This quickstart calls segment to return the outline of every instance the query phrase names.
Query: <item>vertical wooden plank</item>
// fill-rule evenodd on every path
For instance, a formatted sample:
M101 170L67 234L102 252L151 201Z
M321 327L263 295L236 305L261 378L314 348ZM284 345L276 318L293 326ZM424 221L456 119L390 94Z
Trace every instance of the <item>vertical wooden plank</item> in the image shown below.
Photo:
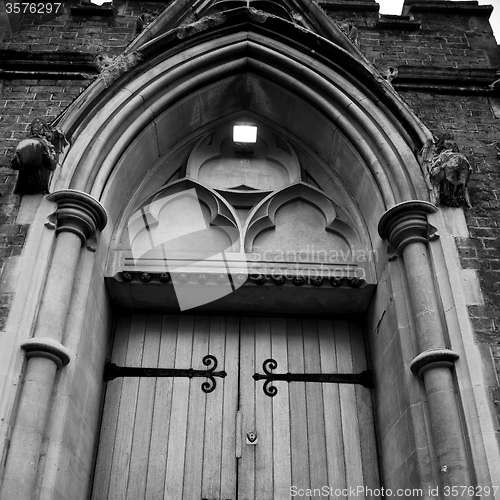
M328 484L327 467L327 456L325 442L325 427L322 384L317 382L313 383L306 383L307 419L308 443L309 452L311 488L321 490L322 487ZM303 324L304 346L304 373L317 373L321 372L321 365L319 347L318 328L316 320L303 319Z
M111 381L107 382L99 442L99 447L96 462L93 484L93 489L92 500L103 500L108 498L109 485L118 418L123 378L118 378ZM111 361L120 366L125 363L130 327L130 316L124 315L118 318L115 330L114 341Z
M258 444L254 446L256 455L255 468L255 498L264 499L271 499L275 498L273 491L273 427L272 398L264 394L262 387L263 383L255 384L254 382L255 398L255 431L258 437ZM263 361L271 357L270 318L256 318L255 323L255 365L257 370L261 370Z
M216 379L217 384L216 389L207 397L205 413L205 427L203 457L202 494L200 498L219 498L221 493L222 436L224 409L223 405L225 389L223 380L219 378ZM209 344L208 351L211 355L215 356L218 362L217 371L225 370L225 320L221 317L211 317L210 320Z
M203 458L202 498L220 498L221 493L222 447L223 436L224 402L224 397L226 389L223 379L218 378L216 389L207 397L205 417L205 428ZM221 317L210 317L210 326L209 353L217 358L218 363L217 371L224 370L227 372L225 358L225 339L226 335L225 328L225 319ZM228 376L236 374L228 374Z
M153 410L153 417L151 433L151 444L149 452L147 476L146 500L155 500L163 497L166 469L166 460L169 437L172 406L172 400L173 378L167 378L161 377L156 380L156 391ZM161 335L157 366L163 368L174 368L177 340L178 317L174 315L162 316Z
M359 430L364 483L370 490L376 490L380 488L380 479L378 467L378 458L376 446L374 419L373 414L371 389L357 385L355 387L356 401L358 413ZM362 325L354 321L350 321L350 328L351 348L353 360L353 371L356 373L367 369L367 365ZM380 498L378 497L370 496L367 498Z
M207 380L203 378L193 378L190 383L188 415L184 475L183 498L201 498L203 467L203 456L205 425L205 409L207 394L201 390L201 385ZM195 316L194 321L194 331L191 367L203 370L207 368L202 362L203 357L209 353L209 339L210 327L209 318L205 316ZM214 393L210 393L207 397L212 397Z
M126 498L133 434L139 382L138 378L124 378L122 384L122 395L120 403L115 445L113 456L108 499L113 500L122 500ZM141 366L143 351L146 320L146 315L132 315L125 365L132 367L137 367Z
M238 466L238 498L255 498L255 446L246 444L245 436L247 432L255 431L255 382L252 377L255 372L255 323L253 318L247 317L241 319L240 362L240 410L242 414L243 451Z
M332 486L341 490L347 487L344 456L344 447L342 431L342 423L340 403L339 384L323 384L323 396L325 416L325 438L327 454L328 476L328 485ZM332 321L328 320L318 320L318 327L321 362L321 369L322 373L338 373L335 340ZM339 496L330 498L343 498Z
M292 484L291 470L290 427L289 388L281 384L276 396L272 398L273 410L273 439L274 479L274 494L276 499L286 499L290 498L290 488ZM271 323L272 357L277 361L279 371L283 370L287 370L288 364L287 344L286 321L284 318L272 318ZM262 381L257 387L256 391L262 391ZM262 368L258 367L260 373Z
M190 379L181 377L173 379L172 405L166 469L166 477L164 498L183 499L183 477L185 461L186 440ZM191 367L193 340L193 317L181 315L179 319L178 337L175 362L175 368L185 369Z
M156 385L156 378L143 377L139 379L139 384L135 422L133 433L132 449L129 473L129 479L127 491L127 499L134 500L145 497L148 463ZM161 335L161 329L162 317L158 315L149 315L147 319L144 343L144 348L141 367L157 367Z
M238 406L240 351L240 322L239 318L233 317L227 317L226 323L225 364L225 370L228 376L224 379L223 386L224 389L222 439L222 458L220 470L221 478L221 488L220 499L232 498L237 498L237 462L235 454L236 438L235 417Z
M307 408L305 382L296 382L288 384L290 401L291 454L292 468L292 486L303 489L310 489L309 458L309 452L307 430ZM288 366L286 371L294 373L304 373L305 366L304 361L302 322L296 319L287 319L288 347ZM286 390L286 384L281 382L278 390ZM303 496L304 499L311 497Z
M339 388L341 404L342 424L343 431L346 468L346 477L347 485L363 485L363 474L361 456L361 448L356 401L355 386L348 384L340 384ZM334 326L336 335L337 357L337 364L339 373L353 373L353 368L351 347L350 340L349 323L346 321L335 321ZM362 494L359 498L365 498Z

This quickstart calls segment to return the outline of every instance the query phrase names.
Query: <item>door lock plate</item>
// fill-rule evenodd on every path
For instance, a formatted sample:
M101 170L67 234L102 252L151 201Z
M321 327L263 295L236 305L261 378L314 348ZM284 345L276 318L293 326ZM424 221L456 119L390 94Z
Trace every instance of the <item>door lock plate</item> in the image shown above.
M252 445L256 445L258 441L258 437L256 433L254 432L248 432L246 435L246 444Z

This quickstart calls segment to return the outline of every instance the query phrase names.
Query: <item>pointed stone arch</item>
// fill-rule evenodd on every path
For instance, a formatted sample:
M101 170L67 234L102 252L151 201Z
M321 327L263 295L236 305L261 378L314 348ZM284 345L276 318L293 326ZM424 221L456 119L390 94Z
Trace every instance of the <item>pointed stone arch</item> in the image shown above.
M416 154L430 138L430 134L403 104L400 99L375 73L338 46L274 17L263 20L247 8L229 12L224 20L190 37L179 39L174 32L169 32L146 44L141 50L144 60L106 91L99 80L57 120L57 124L73 142L52 182L52 190L66 185L87 191L99 198L111 195L111 179L121 170L120 176L131 174L131 166L126 165L123 158L142 143L149 153L148 166L172 148L214 125L224 112L224 118L249 109L290 136L300 139L326 163L332 163L332 144L341 143L359 158L358 165L338 165L340 175L354 196L363 197L365 193L356 193L360 178L367 181L373 197L378 197L378 217L387 208L406 199L430 199L424 168L419 162ZM278 34L287 30L297 41L293 43ZM147 173L134 167L137 181ZM317 125L314 129L303 127L304 123ZM210 39L219 30L223 36ZM311 46L319 48L311 53ZM374 213L371 206L366 212Z

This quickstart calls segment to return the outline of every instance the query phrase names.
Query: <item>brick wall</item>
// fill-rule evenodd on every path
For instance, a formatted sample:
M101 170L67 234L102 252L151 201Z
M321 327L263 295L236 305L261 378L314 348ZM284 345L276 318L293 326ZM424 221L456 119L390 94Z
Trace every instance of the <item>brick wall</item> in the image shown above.
M2 292L1 274L7 257L20 255L29 226L15 223L20 204L20 196L13 193L18 173L10 168L10 161L20 140L28 137L27 130L34 118L41 118L48 122L58 115L90 84L91 79L22 79L0 79L0 331L4 330L12 296ZM66 1L58 15L38 14L11 15L0 31L0 50L12 50L33 53L36 58L36 53L71 53L88 54L93 58L96 54L116 55L122 52L136 35L136 23L138 16L145 12L157 14L165 8L166 3L152 3L136 1L118 2L118 15L113 17L105 16L88 17L72 15L70 9L71 3Z
M13 32L3 41L2 48L29 51L52 51L63 52L70 51L95 54L115 55L121 53L136 35L136 26L137 18L146 11L156 15L165 8L165 3L157 3L134 1L118 2L117 16L95 16L71 15L71 2L63 3L63 7L58 15L40 14L25 14L19 19L13 21Z

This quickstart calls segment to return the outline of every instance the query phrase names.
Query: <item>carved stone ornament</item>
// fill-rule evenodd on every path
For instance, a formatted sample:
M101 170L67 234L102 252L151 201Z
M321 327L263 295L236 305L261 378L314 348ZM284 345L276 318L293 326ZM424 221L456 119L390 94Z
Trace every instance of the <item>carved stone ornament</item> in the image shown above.
M199 20L179 26L176 30L177 37L180 39L184 39L189 37L195 34L205 31L210 28L218 26L222 24L226 21L226 16L220 13L217 14L206 16Z
M149 283L151 280L151 274L150 274L146 272L142 273L140 277L142 282L147 283Z
M157 17L156 14L147 11L137 18L136 25L136 33L140 33L141 32Z
M170 273L166 272L168 273L164 273L160 274L159 281L162 283L168 283L171 281L171 277Z
M123 272L122 274L122 278L124 282L131 282L133 278L132 274L129 272Z
M352 43L358 47L359 47L359 33L357 28L353 23L346 21L339 24L340 29L344 32L347 37Z
M113 57L103 54L96 56L94 63L100 72L100 76L106 88L108 88L114 81L137 65L143 58L142 54L134 50L133 52L121 54L115 57Z
M458 152L458 148L450 134L446 134L436 143L436 155L431 162L430 178L432 183L439 187L439 200L442 205L453 207L470 206L470 202L467 190L467 186L473 171L473 170L466 156Z
M285 283L285 279L284 277L280 275L281 276L273 276L273 280L276 285L281 286Z
M51 174L55 170L57 162L57 154L62 148L63 143L66 142L64 136L60 131L53 129L41 119L37 118L31 124L29 132L29 138L23 140L18 144L14 156L11 161L11 168L20 171L14 193L22 194L34 194L47 193Z
M302 276L297 276L293 278L293 284L297 286L302 286L305 282L305 278Z

